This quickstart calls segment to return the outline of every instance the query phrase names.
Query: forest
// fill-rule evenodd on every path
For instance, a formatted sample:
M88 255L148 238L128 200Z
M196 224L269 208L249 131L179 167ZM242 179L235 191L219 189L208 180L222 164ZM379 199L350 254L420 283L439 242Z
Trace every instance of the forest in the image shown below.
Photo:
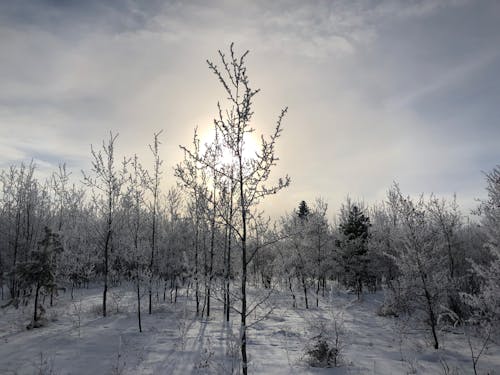
M0 372L28 374L105 373L324 373L386 374L391 373L492 374L500 372L500 165L484 173L485 197L471 214L462 211L455 197L440 197L431 193L410 197L394 182L383 201L369 203L347 197L338 212L329 212L326 200L291 202L286 216L270 219L260 206L294 182L287 176L274 176L273 171L279 159L275 149L286 126L286 107L278 112L273 133L261 137L257 148L248 152L249 137L260 130L252 128L253 100L260 91L251 86L246 63L247 53L237 54L232 45L227 53L219 52L218 59L207 66L226 95L214 108L213 139L205 144L195 128L191 139L179 148L184 160L174 166L162 158L163 132L152 134L148 148L154 162L147 166L134 154L119 160L120 136L113 132L90 149L91 168L83 171L69 170L63 160L50 177L40 177L36 162L25 161L0 171ZM360 343L383 325L389 330L384 338L392 348L389 354L361 360L365 352ZM272 345L287 352L281 359L259 347L258 337L266 337L266 342L278 336ZM151 360L147 337L167 346ZM86 366L70 358L84 357L83 352L103 352L91 356ZM369 326L360 332L353 319L362 316ZM162 181L172 173L178 184L168 187ZM206 338L192 332L207 326ZM371 341L368 350L380 349L383 344ZM77 346L80 354L59 352ZM105 334L107 326L114 326L114 337ZM52 348L42 346L50 337ZM25 349L35 339L39 343Z

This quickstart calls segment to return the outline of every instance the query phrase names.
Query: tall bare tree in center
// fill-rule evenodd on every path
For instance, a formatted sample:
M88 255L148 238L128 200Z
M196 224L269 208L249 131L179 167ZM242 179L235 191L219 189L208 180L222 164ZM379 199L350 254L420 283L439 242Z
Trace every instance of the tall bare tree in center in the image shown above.
M211 169L212 173L229 179L235 188L236 194L235 198L238 202L234 214L240 216L239 220L232 222L227 221L231 226L240 243L241 249L240 299L241 305L238 311L241 317L240 336L240 344L242 360L242 373L246 375L248 371L247 344L247 322L248 312L253 310L247 306L247 268L254 254L247 254L248 232L248 223L252 216L252 208L256 206L260 200L266 196L274 194L288 185L290 181L288 176L279 179L276 185L266 187L272 168L278 160L275 149L276 143L282 131L282 120L287 110L283 109L278 117L274 131L268 138L261 135L260 150L249 156L248 144L251 134L254 130L251 125L251 121L253 113L252 106L253 97L258 93L258 89L254 90L250 86L245 59L248 51L237 57L231 43L229 57L219 50L221 67L207 59L208 66L221 83L227 96L227 106L225 110L219 101L218 106L218 116L214 121L214 125L223 154L229 155L230 163L232 168L227 169L228 157L224 157L224 162L212 162L206 159L200 159L199 155L190 151L183 147L187 157L195 159L205 167ZM235 173L227 173L228 169Z

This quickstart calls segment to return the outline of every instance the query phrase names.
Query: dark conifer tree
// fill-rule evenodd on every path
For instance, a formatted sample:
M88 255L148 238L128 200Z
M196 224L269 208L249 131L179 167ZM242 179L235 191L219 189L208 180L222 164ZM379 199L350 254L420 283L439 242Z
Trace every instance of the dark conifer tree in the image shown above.
M57 233L53 233L50 228L45 227L45 237L39 242L37 250L32 251L31 255L29 260L19 264L18 273L21 286L26 289L33 287L35 288L33 322L28 328L37 327L37 322L40 317L38 313L38 301L40 292L42 288L48 293L52 292L56 287L55 276L56 271L54 257L63 250Z
M346 279L345 280L347 285L354 287L359 298L362 292L363 284L369 277L369 272L368 267L369 259L367 253L368 250L367 241L369 234L370 220L357 205L353 204L348 201L347 206L342 209L344 211L341 217L341 222L339 228L342 237L338 242L340 250L340 261L344 269Z
M309 213L310 212L306 202L303 199L299 204L297 214L300 219L305 219L308 217Z

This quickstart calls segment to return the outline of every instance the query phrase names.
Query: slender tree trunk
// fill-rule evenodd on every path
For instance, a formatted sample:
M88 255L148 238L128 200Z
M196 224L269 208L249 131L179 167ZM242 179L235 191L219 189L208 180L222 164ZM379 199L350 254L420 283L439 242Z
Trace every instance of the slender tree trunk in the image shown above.
M210 315L210 309L211 291L213 276L213 265L214 257L215 235L215 219L216 211L215 194L214 190L213 209L211 224L211 229L210 248L209 273L208 277L207 304L207 317L211 316Z
M429 316L429 322L431 326L431 329L434 341L434 347L436 350L439 348L439 344L436 329L437 323L436 314L435 316L431 295L427 286L426 275L423 271L421 261L417 252L416 257L418 270L420 278L421 279L428 310ZM416 244L414 248L418 249L418 244Z
M27 204L26 211L26 222L25 243L25 247L24 251L25 261L27 263L29 254L31 238L31 231L30 233L31 222L30 218L31 206L30 204Z
M35 296L34 307L34 313L33 322L36 323L38 319L38 302L40 286L40 285L39 281L36 286Z
M226 280L226 321L229 322L230 320L230 308L231 304L230 297L230 291L231 259L231 243L232 231L230 226L229 231L228 244L227 255L227 259Z
M439 344L436 331L437 321L432 304L432 302L430 294L427 288L425 288L425 295L428 307L429 317L430 319L431 329L434 341L434 349L438 349L439 348Z
M205 312L207 307L208 276L208 258L206 242L206 230L204 230L203 235L203 276L204 288L203 303L201 317L205 316Z
M316 307L319 307L319 299L320 283L320 279L318 276L316 291Z
M199 266L198 262L199 254L199 228L198 217L196 220L195 241L195 289L196 311L196 315L199 316L200 310L199 284ZM198 215L198 212L195 214Z
M160 143L158 138L161 132L154 134L154 144L150 148L154 157L154 175L152 192L153 196L152 219L151 248L151 256L149 268L150 273L149 286L148 312L150 316L152 313L152 293L153 281L155 270L156 235L157 227L157 215L158 203L159 187L161 172L160 168L162 163L159 156L159 152L158 148ZM157 298L157 302L159 301L158 286L156 292Z
M318 270L317 268L318 275L316 293L316 307L319 307L319 294L321 279L321 260L322 256L321 251L321 236L318 228L318 239L317 244L318 256L318 260L317 264Z
M362 280L360 275L358 275L356 279L356 286L357 296L357 300L360 300L360 297L362 293Z
M293 301L293 308L296 308L296 297L292 287L291 277L289 275L288 279L288 283L289 289L291 293Z
M20 210L16 214L16 227L14 245L13 259L12 272L12 276L10 288L11 299L16 299L18 293L17 288L17 278L16 280L17 272L16 272L18 253L19 244L20 220Z
M140 283L139 272L137 269L136 279L136 283L137 301L137 312L138 322L139 332L143 333L142 332L141 311L141 304L140 287Z
M175 305L177 303L178 291L178 286L177 279L175 279L175 288L174 297L174 301Z
M108 278L109 256L109 245L111 238L111 219L109 219L108 222L108 229L106 237L104 252L104 278L103 301L103 317L106 317L107 313L107 300L108 282Z
M149 278L148 311L149 315L153 314L152 313L152 288L154 268L155 247L156 233L156 195L155 193L153 205L155 206L153 208L152 227L151 252L150 265L149 269L150 273Z
M443 232L444 230L445 234L447 245L447 250L449 262L449 267L450 279L453 280L455 276L455 266L453 256L451 238L450 234L443 227Z
M307 287L305 278L303 273L301 273L301 280L303 288L304 295L305 301L305 306L307 310L309 307L308 302Z
M227 283L226 285L227 279L227 259L228 237L228 225L225 226L224 237L223 255L224 265L224 278L222 282L223 296L223 319L225 320L226 316L227 306L227 295L226 291Z
M247 312L246 284L247 282L247 250L246 246L247 234L247 223L246 221L247 217L244 189L243 169L242 160L242 155L239 155L239 177L240 199L240 203L242 218L242 234L241 238L242 254L242 266L241 289L241 327L240 331L241 337L241 344L242 366L243 375L247 375L248 371L247 346L246 338L247 332L246 322Z
M154 274L154 267L156 244L156 222L157 210L158 188L158 182L157 171L155 171L155 187L153 193L153 205L152 222L151 245L151 255L149 269L150 273L149 284L148 307L148 312L150 316L152 313L152 290Z
M230 309L231 305L230 296L230 289L231 267L231 261L232 239L232 233L233 211L233 200L234 186L231 180L230 182L231 184L229 202L229 217L227 245L227 253L226 270L225 281L226 285L225 289L226 311L226 321L229 322L230 320ZM233 171L231 168L231 176L233 176Z
M170 301L171 305L173 302L173 300L174 286L175 288L174 284L175 276L173 276L170 280ZM165 285L166 287L166 282Z
M134 240L134 247L136 259L136 281L137 303L137 313L139 332L143 333L142 332L141 309L140 281L140 258L138 253L139 251L138 245L139 243L139 238L140 216L140 202L138 197L136 197L136 213Z

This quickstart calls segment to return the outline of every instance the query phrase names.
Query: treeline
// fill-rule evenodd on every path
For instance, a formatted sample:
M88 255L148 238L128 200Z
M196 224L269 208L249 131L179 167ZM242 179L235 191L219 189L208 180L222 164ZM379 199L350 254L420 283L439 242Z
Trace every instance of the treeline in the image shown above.
M207 176L205 168L194 168L189 172L200 174L187 182L187 160L177 166L176 172L183 184L164 192L159 189L162 161L159 154L159 135L155 134L151 148L155 157L151 171L146 170L135 156L119 163L114 162L116 139L112 134L101 150L92 150L93 169L84 175L81 185L69 184L70 174L63 164L48 180L37 180L35 163L12 166L0 174L2 191L0 203L0 283L2 298L17 306L23 299L38 298L39 290L47 294L51 305L58 288L84 287L90 282L104 284L102 316L106 316L106 296L108 285L114 286L124 281L133 281L137 288L139 312L143 288L148 296L147 309L151 314L154 297L175 300L180 286L193 294L197 315L211 316L211 300L215 299L224 303L224 319L229 320L232 302L240 300L239 291L230 289L241 276L241 245L234 231L237 224L234 190ZM387 291L382 313L397 315L403 313L421 314L423 322L428 322L434 338L434 347L438 347L437 326L445 320L452 323L469 319L479 308L482 315L494 320L499 318L499 301L500 171L498 167L486 175L488 198L478 206L476 219L472 221L461 213L455 199L445 200L434 196L413 198L404 195L396 184L389 189L386 201L371 207L346 199L332 225L328 218L326 202L318 198L311 206L304 201L273 225L261 216L253 215L248 219L249 278L255 286L265 289L279 288L289 292L293 308L302 303L305 308L318 305L332 283L341 284L358 295L382 289Z

